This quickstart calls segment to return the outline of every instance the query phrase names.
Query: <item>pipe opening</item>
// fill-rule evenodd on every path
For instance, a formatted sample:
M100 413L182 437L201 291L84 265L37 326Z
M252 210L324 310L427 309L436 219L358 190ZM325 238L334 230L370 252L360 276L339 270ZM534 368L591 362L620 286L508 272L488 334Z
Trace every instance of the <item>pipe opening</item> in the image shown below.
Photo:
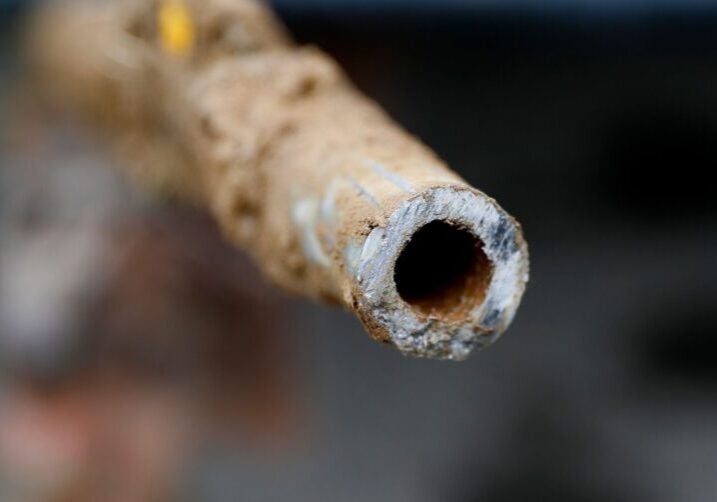
M466 229L444 221L436 220L425 225L415 232L402 251L395 263L394 280L398 294L418 315L436 317L443 320L459 320L467 316L473 308L483 302L492 273L492 264L483 250L484 243L476 236Z

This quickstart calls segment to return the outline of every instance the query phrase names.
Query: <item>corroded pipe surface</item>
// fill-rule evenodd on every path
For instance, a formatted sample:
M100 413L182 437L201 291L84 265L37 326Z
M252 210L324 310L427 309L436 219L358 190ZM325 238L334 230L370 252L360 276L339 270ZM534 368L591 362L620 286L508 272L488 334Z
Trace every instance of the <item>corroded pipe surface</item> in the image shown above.
M508 327L518 307L528 276L528 252L518 224L492 199L467 184L426 147L392 121L377 105L356 90L331 58L315 48L295 46L267 8L250 0L121 1L62 4L44 9L37 18L31 47L41 79L53 101L81 113L106 132L130 173L147 187L182 197L210 210L230 240L248 251L274 282L297 294L344 305L357 314L371 336L413 356L464 359L473 348L486 346Z

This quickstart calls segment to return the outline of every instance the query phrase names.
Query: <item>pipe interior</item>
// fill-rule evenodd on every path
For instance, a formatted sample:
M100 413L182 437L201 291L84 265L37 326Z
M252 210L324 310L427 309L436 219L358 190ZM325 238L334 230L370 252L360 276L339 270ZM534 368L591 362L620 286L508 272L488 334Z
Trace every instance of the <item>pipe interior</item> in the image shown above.
M483 250L484 242L465 228L440 220L436 220L425 225L415 232L402 251L395 263L394 278L396 288L401 298L418 314L425 317L433 317L445 320L459 320L467 315L476 306L483 302L492 273L492 264Z

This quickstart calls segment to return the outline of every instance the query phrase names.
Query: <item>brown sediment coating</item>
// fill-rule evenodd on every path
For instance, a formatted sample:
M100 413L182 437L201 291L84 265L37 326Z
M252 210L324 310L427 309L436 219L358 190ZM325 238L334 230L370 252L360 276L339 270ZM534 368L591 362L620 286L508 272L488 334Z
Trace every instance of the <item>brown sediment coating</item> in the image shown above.
M186 0L197 34L192 52L181 58L165 52L158 41L157 12L160 2L127 0L99 4L75 3L45 10L34 27L33 55L54 99L84 113L109 132L115 146L133 176L152 188L184 198L211 210L229 240L248 250L271 279L288 290L313 298L345 305L356 312L374 338L395 343L404 352L419 355L460 358L476 344L462 335L460 351L450 339L466 326L490 342L510 322L527 279L527 252L517 224L486 196L468 186L426 147L399 127L374 103L357 91L332 59L316 48L295 46L267 8L250 0ZM443 202L441 188L453 190L460 203L455 218L481 218L470 210L471 201L485 201L493 217L477 245L494 248L481 266L493 268L503 246L512 250L504 259L519 269L508 293L514 304L501 304L495 325L477 325L488 314L487 307L474 319L455 310L441 319L440 309L410 307L394 292L392 263L371 275L378 263L395 259L412 234L388 238L391 216L412 207L393 227L414 218L416 225L445 217L450 212ZM437 329L430 326L445 322L447 336L409 345L397 341L395 323L382 313L386 309L428 325L412 331L415 339ZM466 277L464 290L456 295L466 305L489 303L489 273ZM389 294L368 292L367 282L379 283L390 274ZM490 231L507 231L492 244Z

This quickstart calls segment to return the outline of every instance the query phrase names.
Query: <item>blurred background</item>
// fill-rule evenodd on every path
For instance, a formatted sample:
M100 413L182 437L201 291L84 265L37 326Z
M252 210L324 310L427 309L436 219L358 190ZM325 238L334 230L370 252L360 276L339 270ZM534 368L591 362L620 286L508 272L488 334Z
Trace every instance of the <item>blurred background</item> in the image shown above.
M409 359L368 339L357 320L343 312L290 297L268 285L242 254L224 245L211 221L187 208L151 199L126 183L100 146L67 120L40 113L25 87L21 46L24 16L31 2L0 0L0 451L0 501L10 501L306 500L448 502L596 501L717 501L717 198L712 177L717 153L717 1L673 1L276 0L273 4L300 42L316 43L335 56L361 88L434 149L467 180L495 198L522 223L531 251L531 282L515 322L501 342L461 363Z

